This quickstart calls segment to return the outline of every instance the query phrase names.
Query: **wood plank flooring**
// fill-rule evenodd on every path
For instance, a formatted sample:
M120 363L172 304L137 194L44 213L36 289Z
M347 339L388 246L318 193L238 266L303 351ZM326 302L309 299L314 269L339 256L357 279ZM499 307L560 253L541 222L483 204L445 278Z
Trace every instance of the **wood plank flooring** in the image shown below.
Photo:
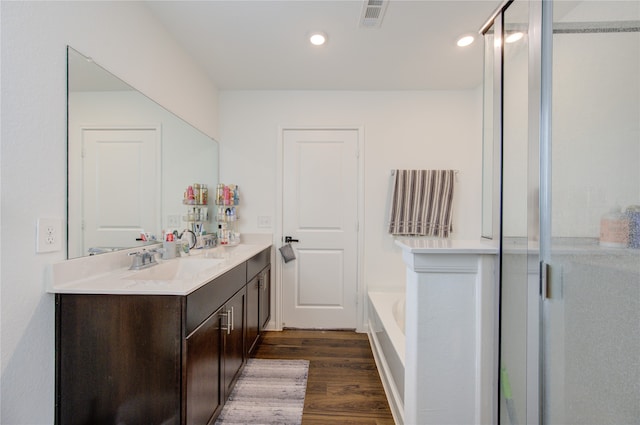
M270 359L305 359L310 361L309 373L302 421L303 425L339 424L344 425L393 425L394 423L370 347L367 335L348 331L285 330L281 332L266 332L252 357Z

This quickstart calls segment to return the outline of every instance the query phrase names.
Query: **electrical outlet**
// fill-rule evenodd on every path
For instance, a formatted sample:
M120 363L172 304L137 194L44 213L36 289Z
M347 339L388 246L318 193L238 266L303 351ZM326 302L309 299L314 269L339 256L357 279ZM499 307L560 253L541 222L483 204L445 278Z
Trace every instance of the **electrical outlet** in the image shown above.
M261 228L271 228L272 226L271 220L271 216L259 216L258 219L258 227Z
M60 251L62 248L62 220L49 218L40 218L37 222L37 241L36 252L39 253Z

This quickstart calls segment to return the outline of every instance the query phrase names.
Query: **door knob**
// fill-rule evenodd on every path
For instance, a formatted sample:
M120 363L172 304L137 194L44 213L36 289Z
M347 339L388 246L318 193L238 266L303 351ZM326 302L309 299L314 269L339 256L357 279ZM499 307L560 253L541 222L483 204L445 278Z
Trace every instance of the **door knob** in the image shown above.
M290 236L285 236L284 241L285 243L298 242L300 241L298 239L294 239Z

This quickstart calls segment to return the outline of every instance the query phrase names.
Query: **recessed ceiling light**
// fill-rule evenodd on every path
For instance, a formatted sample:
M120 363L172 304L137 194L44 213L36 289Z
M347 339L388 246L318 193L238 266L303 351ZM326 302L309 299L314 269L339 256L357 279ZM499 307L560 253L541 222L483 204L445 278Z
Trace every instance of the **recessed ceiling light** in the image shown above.
M309 41L316 46L320 46L326 43L327 38L326 34L325 34L321 32L317 32L310 35Z
M474 42L475 38L473 35L471 35L467 34L460 37L457 41L457 45L460 47L465 47L470 45Z
M521 32L514 32L505 37L505 42L508 43L513 43L523 38L524 34Z

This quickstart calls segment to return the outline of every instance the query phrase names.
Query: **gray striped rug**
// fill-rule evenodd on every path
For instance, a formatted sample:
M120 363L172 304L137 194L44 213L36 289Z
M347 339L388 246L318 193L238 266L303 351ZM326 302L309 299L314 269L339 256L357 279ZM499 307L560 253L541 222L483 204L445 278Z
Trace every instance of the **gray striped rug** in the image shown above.
M235 387L216 422L216 425L255 424L284 424L288 425L301 424L309 365L309 360L283 360L249 359Z

